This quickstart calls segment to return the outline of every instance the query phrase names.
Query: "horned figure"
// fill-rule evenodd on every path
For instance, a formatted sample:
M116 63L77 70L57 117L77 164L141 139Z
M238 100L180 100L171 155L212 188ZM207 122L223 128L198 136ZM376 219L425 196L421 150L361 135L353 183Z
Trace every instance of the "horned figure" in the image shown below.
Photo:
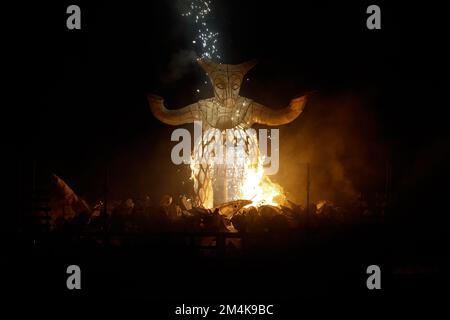
M166 109L162 98L154 95L148 97L151 110L156 118L169 125L179 125L201 121L204 134L202 138L198 143L202 143L202 148L194 148L194 158L198 160L207 156L205 152L211 144L217 143L217 139L222 139L221 143L231 142L235 144L244 144L246 156L258 150L256 134L252 134L249 128L255 123L271 126L278 126L294 121L302 112L306 102L306 96L299 97L291 100L289 106L281 109L271 109L239 94L244 76L257 63L253 60L236 65L218 64L206 59L196 59L199 64L206 72L209 77L214 89L214 97L202 100L179 109ZM197 165L191 166L194 183L194 190L197 196L197 204L209 207L239 198L237 181L241 181L245 168L237 166L230 167L224 164L216 165L209 163L196 161ZM216 134L206 134L212 128L223 133L219 138Z

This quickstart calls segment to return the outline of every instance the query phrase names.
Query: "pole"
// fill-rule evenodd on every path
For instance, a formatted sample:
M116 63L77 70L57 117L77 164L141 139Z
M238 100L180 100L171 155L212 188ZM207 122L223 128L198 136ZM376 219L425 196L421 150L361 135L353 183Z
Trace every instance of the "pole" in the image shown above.
M35 195L36 189L36 176L37 164L35 159L34 158L32 165L32 191L33 195Z
M391 185L392 181L392 171L391 166L389 161L386 161L386 165L385 186L384 205L384 214L386 214L386 212L388 209L390 202Z
M103 225L105 236L106 236L107 227L108 217L107 207L108 201L108 167L106 161L105 162L104 181L104 202L103 206L104 226Z
M307 171L306 188L306 212L308 217L309 217L310 209L310 165L311 164L307 163Z

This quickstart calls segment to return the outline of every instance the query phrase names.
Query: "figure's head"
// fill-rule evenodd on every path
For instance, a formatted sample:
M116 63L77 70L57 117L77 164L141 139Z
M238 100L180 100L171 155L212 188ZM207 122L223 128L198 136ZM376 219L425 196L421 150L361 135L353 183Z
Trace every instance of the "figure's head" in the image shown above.
M244 76L257 62L253 60L236 65L218 64L203 58L197 59L197 61L207 73L213 85L215 98L223 105L230 108L234 106L240 90Z

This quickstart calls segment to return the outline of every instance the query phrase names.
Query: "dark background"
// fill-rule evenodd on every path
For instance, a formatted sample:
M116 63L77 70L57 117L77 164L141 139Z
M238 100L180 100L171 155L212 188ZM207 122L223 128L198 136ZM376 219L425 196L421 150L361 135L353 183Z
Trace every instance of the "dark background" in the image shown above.
M251 81L244 81L241 94L271 107L283 107L293 96L316 90L303 115L294 123L281 128L281 166L278 178L297 202L304 201L302 184L288 177L298 175L306 161L318 166L315 197L331 199L342 189L351 189L344 195L383 189L386 163L393 168L393 195L400 198L401 206L420 211L419 207L438 209L446 192L448 149L444 96L444 81L447 68L445 39L447 35L442 11L435 5L378 4L382 7L382 30L368 30L365 24L367 3L300 2L214 1L214 18L209 23L219 33L219 49L225 63L237 63L256 57L260 62L248 75ZM103 195L105 168L109 170L110 197L121 199L148 193L157 197L165 193L175 194L187 191L189 173L186 167L174 167L169 160L172 128L156 120L150 113L146 99L147 93L156 93L164 97L169 108L177 108L213 94L199 67L182 56L192 51L193 25L179 14L179 2L153 1L147 3L109 2L79 3L82 9L82 30L68 30L65 25L67 3L26 4L16 10L19 15L10 26L19 36L12 36L19 60L13 60L20 88L13 105L13 112L18 122L12 137L19 138L16 156L25 173L35 163L38 168L56 173L79 194L92 202ZM336 179L335 166L343 172L344 179ZM290 165L295 158L302 159L295 165Z
M382 30L366 29L366 8L373 2L301 1L214 1L215 17L213 24L219 32L220 49L225 63L238 63L255 57L261 62L249 74L250 81L244 83L241 93L269 106L285 106L293 96L316 90L304 113L295 123L282 128L281 137L291 142L282 155L281 163L291 163L303 153L292 140L311 138L302 145L308 150L325 148L327 139L332 146L337 140L342 147L330 149L354 192L383 189L385 164L393 169L392 250L410 253L425 260L443 254L447 216L448 146L445 89L448 53L444 9L435 4L425 3L418 5L376 1L382 12ZM70 2L24 4L14 9L13 21L8 22L14 58L11 62L19 89L12 104L13 126L10 136L15 146L12 158L18 178L15 185L19 190L34 162L39 168L59 174L80 195L93 202L102 196L105 168L109 169L110 197L122 198L149 193L157 197L163 193L176 193L185 191L179 184L189 173L170 164L170 134L173 129L153 118L146 101L148 92L164 96L169 107L179 107L212 95L199 68L193 62L173 73L173 60L183 51L192 50L192 26L178 14L176 2L166 1L131 2L127 1L76 1L82 12L82 30L67 30L65 11ZM307 151L299 165L317 159L317 169L332 170L325 165L328 152ZM295 196L300 184L287 181L284 186ZM339 186L321 194L317 189L317 198L330 196ZM280 170L280 181L294 169ZM340 183L332 175L322 180Z
M158 157L149 155L156 141L167 141L172 129L154 119L148 109L146 94L154 92L164 96L169 107L179 107L211 95L210 86L204 86L200 69L192 62L188 70L166 82L173 57L183 50L192 50L192 27L187 20L180 17L175 2L152 1L144 4L113 2L79 3L82 9L82 31L70 31L65 26L67 4L24 4L19 13L21 18L11 28L23 31L14 39L20 59L15 62L21 82L22 95L16 99L23 148L30 157L39 157L58 173L70 181L82 172L95 174L95 167L102 166L104 158L110 160L120 153L127 159ZM338 4L327 0L312 3L234 1L217 2L213 26L221 33L219 40L225 63L236 63L256 57L260 62L248 76L252 79L243 85L242 94L270 106L285 106L293 96L316 89L324 97L347 91L366 100L365 106L380 130L380 138L388 151L387 157L400 161L404 166L415 161L418 152L430 149L430 154L440 152L432 146L444 137L445 120L442 98L446 53L444 23L437 7L429 6L382 5L382 30L370 31L365 27L367 3ZM83 190L87 183L73 181ZM158 173L149 166L147 176ZM201 87L200 97L196 96L195 89ZM124 162L122 167L131 170L129 163ZM134 148L144 152L139 157Z

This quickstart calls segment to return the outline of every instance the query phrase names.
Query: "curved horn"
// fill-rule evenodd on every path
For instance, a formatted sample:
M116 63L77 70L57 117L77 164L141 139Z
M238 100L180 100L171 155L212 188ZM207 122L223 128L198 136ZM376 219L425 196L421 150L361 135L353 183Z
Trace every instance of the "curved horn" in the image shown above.
M172 110L165 108L163 98L155 95L149 95L148 100L151 110L153 114L156 118L164 123L171 125L179 125L193 122L198 119L198 111L197 104L192 104L187 106L180 109Z
M216 71L220 70L221 66L223 68L227 68L231 71L238 71L242 73L244 75L258 63L259 62L255 59L241 63L236 65L222 64L216 63L206 58L198 58L197 63L202 67L204 71L210 74Z
M211 74L213 71L217 70L217 64L208 59L204 58L197 58L197 62L203 69L206 73Z
M274 126L283 125L291 122L297 118L302 112L305 106L306 102L306 96L302 96L297 98L292 99L288 107L281 109L272 109L257 103L253 102L252 103L253 110L252 115L252 123L257 123L266 125L270 126Z
M238 65L237 65L240 70L242 70L243 74L245 74L249 72L249 70L253 68L258 62L258 60L254 59L252 59L252 60L244 62Z

